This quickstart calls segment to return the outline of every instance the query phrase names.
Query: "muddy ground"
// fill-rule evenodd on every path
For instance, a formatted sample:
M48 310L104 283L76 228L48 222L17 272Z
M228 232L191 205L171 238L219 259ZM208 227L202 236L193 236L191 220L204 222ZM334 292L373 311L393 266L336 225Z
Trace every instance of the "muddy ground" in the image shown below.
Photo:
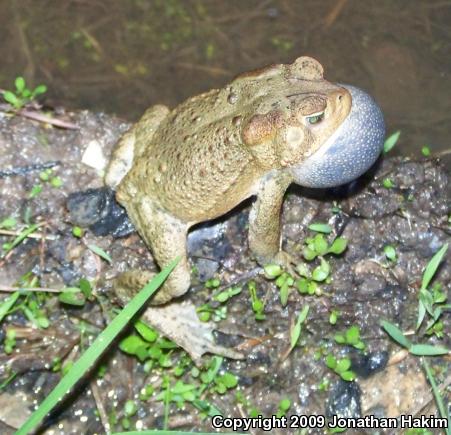
M238 385L222 394L208 386L201 397L227 416L244 417L258 410L264 417L277 413L282 399L291 400L287 415L305 414L357 416L364 415L388 416L432 414L437 411L419 359L409 355L386 336L380 327L380 319L388 320L406 331L414 332L423 269L433 255L449 240L450 192L449 175L438 160L383 157L368 175L350 186L328 191L310 191L294 186L288 192L283 211L283 237L285 249L302 263L303 240L317 234L306 227L313 222L329 223L333 231L326 239L342 236L349 241L344 254L326 257L331 267L331 282L321 283L321 296L306 296L293 289L284 308L276 285L265 277L250 258L246 234L249 201L220 220L195 230L189 238L190 260L197 271L193 287L185 297L199 307L208 302L217 315L227 310L227 317L215 324L218 342L244 352L245 360L224 359L219 373L230 372L238 378ZM150 253L135 232L123 238L96 236L88 228L82 237L75 237L66 204L69 194L103 185L100 171L82 162L101 166L119 136L129 125L120 119L100 113L61 111L57 117L76 124L77 130L60 129L20 117L0 115L0 221L13 216L18 223L7 231L17 232L28 225L40 223L34 238L27 238L0 258L0 300L5 300L16 283L54 290L77 285L81 277L91 281L95 295L80 308L58 302L58 293L34 293L35 306L48 320L47 328L35 328L24 310L15 310L1 323L0 370L2 385L0 392L0 433L11 434L60 379L59 365L75 360L115 314L111 278L130 267L155 269ZM177 379L196 386L195 368L182 350L170 350L171 367L163 368L155 363L153 369L119 350L116 343L104 358L45 424L55 433L103 433L109 420L116 431L124 429L125 403L133 398L138 410L127 417L131 428L162 428L164 420L164 403L158 398L165 375L173 386ZM170 403L168 427L174 429L213 431L210 421L187 399L178 407ZM350 357L357 379L347 383L325 365L325 356L330 353L340 358ZM242 287L242 292L221 305L211 297L219 291L206 289L204 283L211 278L219 278L221 290L229 283ZM334 335L356 324L366 345L365 352L336 343ZM451 346L449 313L443 315L444 338L424 335L424 328L411 340ZM290 353L290 330L302 308L308 303L310 310L297 345ZM430 359L437 381L449 384L450 357ZM247 281L254 280L258 297L265 302L264 320L257 320L252 309ZM451 265L449 252L435 278L449 295ZM6 331L16 328L16 344L11 353L5 353ZM86 246L97 245L113 258L109 264ZM144 385L152 385L156 392L142 401L137 398ZM54 167L49 179L58 177L62 183L42 180L45 165ZM396 260L389 260L383 249L388 245L395 247ZM4 227L0 243L10 243L14 236L5 234ZM331 311L340 312L335 326L329 322ZM86 155L86 148L99 152L93 158ZM392 187L383 187L386 179L391 180ZM310 429L309 433L323 433L322 429ZM176 376L174 366L184 367ZM28 305L31 298L18 299ZM206 366L212 357L204 356ZM283 433L298 433L294 428Z

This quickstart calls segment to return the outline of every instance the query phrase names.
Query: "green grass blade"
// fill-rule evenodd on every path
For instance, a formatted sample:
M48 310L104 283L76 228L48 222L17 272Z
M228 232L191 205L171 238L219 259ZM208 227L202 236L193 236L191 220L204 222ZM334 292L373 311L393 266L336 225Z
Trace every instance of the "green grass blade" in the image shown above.
M434 378L432 372L428 363L425 358L422 358L422 364L425 370L426 374L428 380L431 385L434 397L441 417L448 419L448 427L445 434L451 434L451 415L447 411L444 402Z
M448 248L448 244L445 244L432 258L429 262L424 271L423 276L421 288L423 290L427 288L438 268Z
M18 430L14 435L25 435L29 433L39 425L46 416L64 396L94 364L101 355L119 333L161 285L179 261L179 257L173 261L147 284L123 309L103 331L99 335L90 346L74 364L70 370L44 400L39 407Z
M17 291L16 291L5 300L0 307L0 322L2 321L4 317L15 303L19 297L21 292Z
M106 261L111 264L112 262L112 260L109 254L107 253L102 249L96 245L91 244L87 246L91 251L97 255L102 258Z
M426 344L412 344L409 349L409 352L414 355L421 356L430 356L445 355L451 352L450 351L450 350L442 346L437 346Z
M381 325L383 329L387 332L390 337L403 347L409 349L411 345L411 343L405 336L402 332L401 330L391 323L386 321L381 321Z

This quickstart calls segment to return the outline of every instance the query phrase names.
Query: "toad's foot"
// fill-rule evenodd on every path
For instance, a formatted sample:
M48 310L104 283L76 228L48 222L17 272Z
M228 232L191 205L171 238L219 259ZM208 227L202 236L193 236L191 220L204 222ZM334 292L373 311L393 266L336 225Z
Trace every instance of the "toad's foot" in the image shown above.
M179 302L175 301L169 304L147 308L143 314L142 318L162 334L170 339L186 351L197 365L203 364L201 358L204 353L211 353L234 359L243 359L244 355L232 349L217 345L214 340L212 324L199 321L194 305L190 301ZM131 270L120 275L114 282L114 290L121 305L127 304L139 290L153 278L154 274L147 271ZM168 292L164 292L164 285L149 302L153 305L159 305L164 304L173 298Z
M294 267L297 264L295 260L292 255L286 252L281 250L275 256L271 257L257 257L256 260L259 265L264 266L271 264L276 264L282 267L282 269L290 274L290 275L295 276L296 273Z

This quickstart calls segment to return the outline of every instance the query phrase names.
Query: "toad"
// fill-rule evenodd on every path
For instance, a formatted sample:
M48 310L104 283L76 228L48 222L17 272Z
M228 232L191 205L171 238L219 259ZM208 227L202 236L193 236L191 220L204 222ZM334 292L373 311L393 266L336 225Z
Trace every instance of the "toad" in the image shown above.
M360 176L376 161L383 145L385 130L381 109L370 96L356 87L325 81L321 64L310 57L300 57L291 64L277 64L239 75L227 85L190 98L172 110L162 105L151 106L142 117L118 142L106 172L106 184L116 190L116 198L125 208L140 235L151 250L158 265L163 268L176 257L180 257L179 263L151 301L153 305L163 304L185 293L190 288L190 268L187 256L187 231L195 224L221 216L249 197L256 196L249 218L249 247L258 264L278 263L285 266L291 259L281 248L281 208L285 191L291 183L320 188L344 184ZM152 276L151 272L131 270L119 276L116 286L136 291L146 284Z

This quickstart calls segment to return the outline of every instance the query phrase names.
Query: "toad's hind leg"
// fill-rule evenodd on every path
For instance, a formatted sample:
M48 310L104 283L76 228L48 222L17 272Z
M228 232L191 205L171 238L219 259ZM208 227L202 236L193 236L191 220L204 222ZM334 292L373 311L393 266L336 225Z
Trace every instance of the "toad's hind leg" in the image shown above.
M163 120L167 117L169 110L166 106L160 105L156 105L149 108L143 115L139 121L123 134L114 149L105 176L105 184L114 189L121 182L124 177L130 170L135 159L140 157L146 148L151 145L153 136Z
M127 212L147 245L151 248L154 258L160 268L164 269L175 257L180 257L180 261L157 292L150 302L151 305L159 305L167 302L174 298L183 295L190 287L190 268L187 256L187 225L155 206L151 200L144 199L139 203L132 203L127 206ZM139 290L151 279L154 274L147 271L132 270L121 274L117 279L115 285L116 292L121 299Z

